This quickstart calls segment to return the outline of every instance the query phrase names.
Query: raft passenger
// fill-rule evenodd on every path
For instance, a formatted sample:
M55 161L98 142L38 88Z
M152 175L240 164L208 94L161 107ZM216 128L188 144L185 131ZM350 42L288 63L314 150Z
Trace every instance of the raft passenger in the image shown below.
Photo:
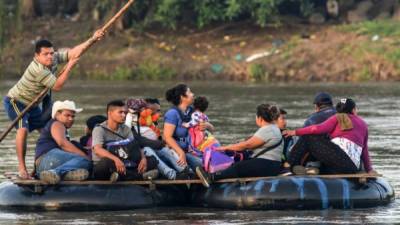
M300 136L302 137L293 148L290 154L289 162L297 174L303 174L300 161L305 154L309 153L315 158L321 162L325 169L325 173L336 174L358 173L362 168L361 163L363 163L365 172L372 173L373 171L368 150L368 129L367 125L362 118L357 115L356 103L351 98L343 98L336 106L337 114L320 124L294 130L283 131L286 136ZM296 170L293 166L297 166Z
M284 144L282 156L282 170L280 174L281 176L285 176L292 175L290 171L290 166L288 162L287 162L291 149L297 141L299 137L286 136L288 137L283 137L284 139ZM287 111L282 108L279 108L279 116L275 123L277 125L281 132L282 132L287 129Z
M215 128L211 125L211 130L205 129L207 130L201 130L201 124L204 123L209 122L209 119L205 112L207 110L209 103L206 97L202 96L199 96L194 99L193 108L194 106L194 111L191 116L191 120L187 123L184 123L181 125L189 129L189 135L190 151L200 156L204 153L206 149L212 146L216 147L221 145L218 141L211 133Z
M199 157L189 152L189 143L188 128L182 126L183 123L190 121L193 110L191 104L193 103L194 95L188 86L184 84L180 84L166 91L166 100L174 105L164 114L164 127L163 131L164 139L168 147L166 147L157 152L157 153L162 160L172 165L174 169L178 171L178 172L189 171L189 167L194 171L196 167L202 165L202 159ZM205 122L200 129L208 129L212 128L212 124Z
M92 145L92 134L93 130L97 125L102 123L108 119L105 116L101 115L96 115L88 118L86 122L85 135L80 138L79 143L82 146L86 149L88 157L91 159L92 157L92 149L91 151Z
M92 159L94 164L93 173L94 179L105 180L109 179L111 182L115 182L120 178L123 180L142 179L153 179L157 177L158 173L155 169L157 165L157 161L146 157L135 142L132 142L133 136L131 129L124 124L126 115L125 103L120 100L115 100L107 103L107 120L94 128L92 145L93 149ZM126 149L119 148L117 152L112 152L106 148L106 144L117 141L126 141L130 144L126 145Z
M226 150L235 151L252 150L253 152L250 159L233 164L232 166L225 170L214 173L206 173L202 167L197 167L196 172L205 187L209 187L213 181L226 178L251 177L275 176L279 174L281 170L281 158L284 144L280 129L277 126L274 122L279 117L279 108L268 104L262 104L257 107L255 122L259 128L253 136L245 141L217 148L217 150L225 151Z
M316 94L316 95L313 102L314 106L315 112L310 115L306 120L304 124L304 128L305 127L312 125L319 124L323 122L329 118L336 113L336 109L333 107L333 103L331 95L325 92L320 92Z
M128 127L131 127L135 140L138 140L143 151L146 156L151 156L155 157L159 161L157 166L159 173L168 179L172 180L179 179L184 179L188 178L188 174L182 172L178 172L167 164L162 160L161 160L157 154L158 151L165 147L165 143L162 139L159 128L157 126L161 111L161 106L159 100L154 98L148 98L144 100L140 99L128 99L127 102L128 108L128 112L127 119L125 123ZM136 106L131 108L130 108L131 105L141 105L138 110ZM136 103L141 102L143 103Z
M91 167L91 162L83 151L74 145L69 139L68 131L73 125L75 118L75 114L80 112L83 110L76 107L74 102L66 100L67 101L56 101L52 108L52 118L45 126L42 130L36 145L35 160L36 171L40 179L50 184L57 184L61 179L66 180L84 180L88 178Z

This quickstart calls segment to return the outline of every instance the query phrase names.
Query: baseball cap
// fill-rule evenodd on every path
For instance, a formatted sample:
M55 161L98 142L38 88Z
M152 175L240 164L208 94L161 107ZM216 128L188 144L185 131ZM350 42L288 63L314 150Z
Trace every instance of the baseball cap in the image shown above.
M317 93L314 99L314 100L313 104L317 104L321 105L326 104L333 104L331 95L327 94L329 93L324 92L320 92L318 93Z

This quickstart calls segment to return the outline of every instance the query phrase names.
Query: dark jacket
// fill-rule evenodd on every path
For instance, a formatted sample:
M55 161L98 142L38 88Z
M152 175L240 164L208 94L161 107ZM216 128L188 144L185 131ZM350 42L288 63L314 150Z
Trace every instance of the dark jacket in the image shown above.
M307 119L304 124L304 127L308 127L307 126L319 124L323 122L332 116L336 114L336 109L333 107L327 107L322 109L318 112L316 112L310 115Z

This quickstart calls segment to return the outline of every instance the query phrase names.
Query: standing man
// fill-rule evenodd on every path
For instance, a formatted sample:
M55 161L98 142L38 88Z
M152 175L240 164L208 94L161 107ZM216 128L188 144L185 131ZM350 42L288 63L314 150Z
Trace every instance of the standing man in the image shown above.
M68 78L72 69L78 61L83 51L91 42L87 41L72 48L62 51L55 52L52 43L47 40L39 40L35 45L35 51L33 60L29 65L20 79L9 91L3 100L4 107L10 120L14 120L24 109L30 103L46 88L56 91L60 91ZM43 128L44 124L41 119L42 109L37 105L29 110L18 122L15 126L17 130L16 139L16 153L17 151L19 177L22 179L29 179L30 175L27 171L25 161L27 136L30 131ZM67 62L65 69L57 78L56 76L57 64ZM104 36L103 30L97 30L90 39L99 40Z

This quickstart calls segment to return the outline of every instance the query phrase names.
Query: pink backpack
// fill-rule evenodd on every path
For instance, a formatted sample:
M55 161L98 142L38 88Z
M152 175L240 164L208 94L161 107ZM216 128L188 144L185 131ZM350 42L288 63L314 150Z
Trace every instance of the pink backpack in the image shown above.
M200 126L197 125L197 126L189 128L189 132L190 138L191 143L190 143L192 147L197 148L203 142L205 138L205 132L200 130Z

